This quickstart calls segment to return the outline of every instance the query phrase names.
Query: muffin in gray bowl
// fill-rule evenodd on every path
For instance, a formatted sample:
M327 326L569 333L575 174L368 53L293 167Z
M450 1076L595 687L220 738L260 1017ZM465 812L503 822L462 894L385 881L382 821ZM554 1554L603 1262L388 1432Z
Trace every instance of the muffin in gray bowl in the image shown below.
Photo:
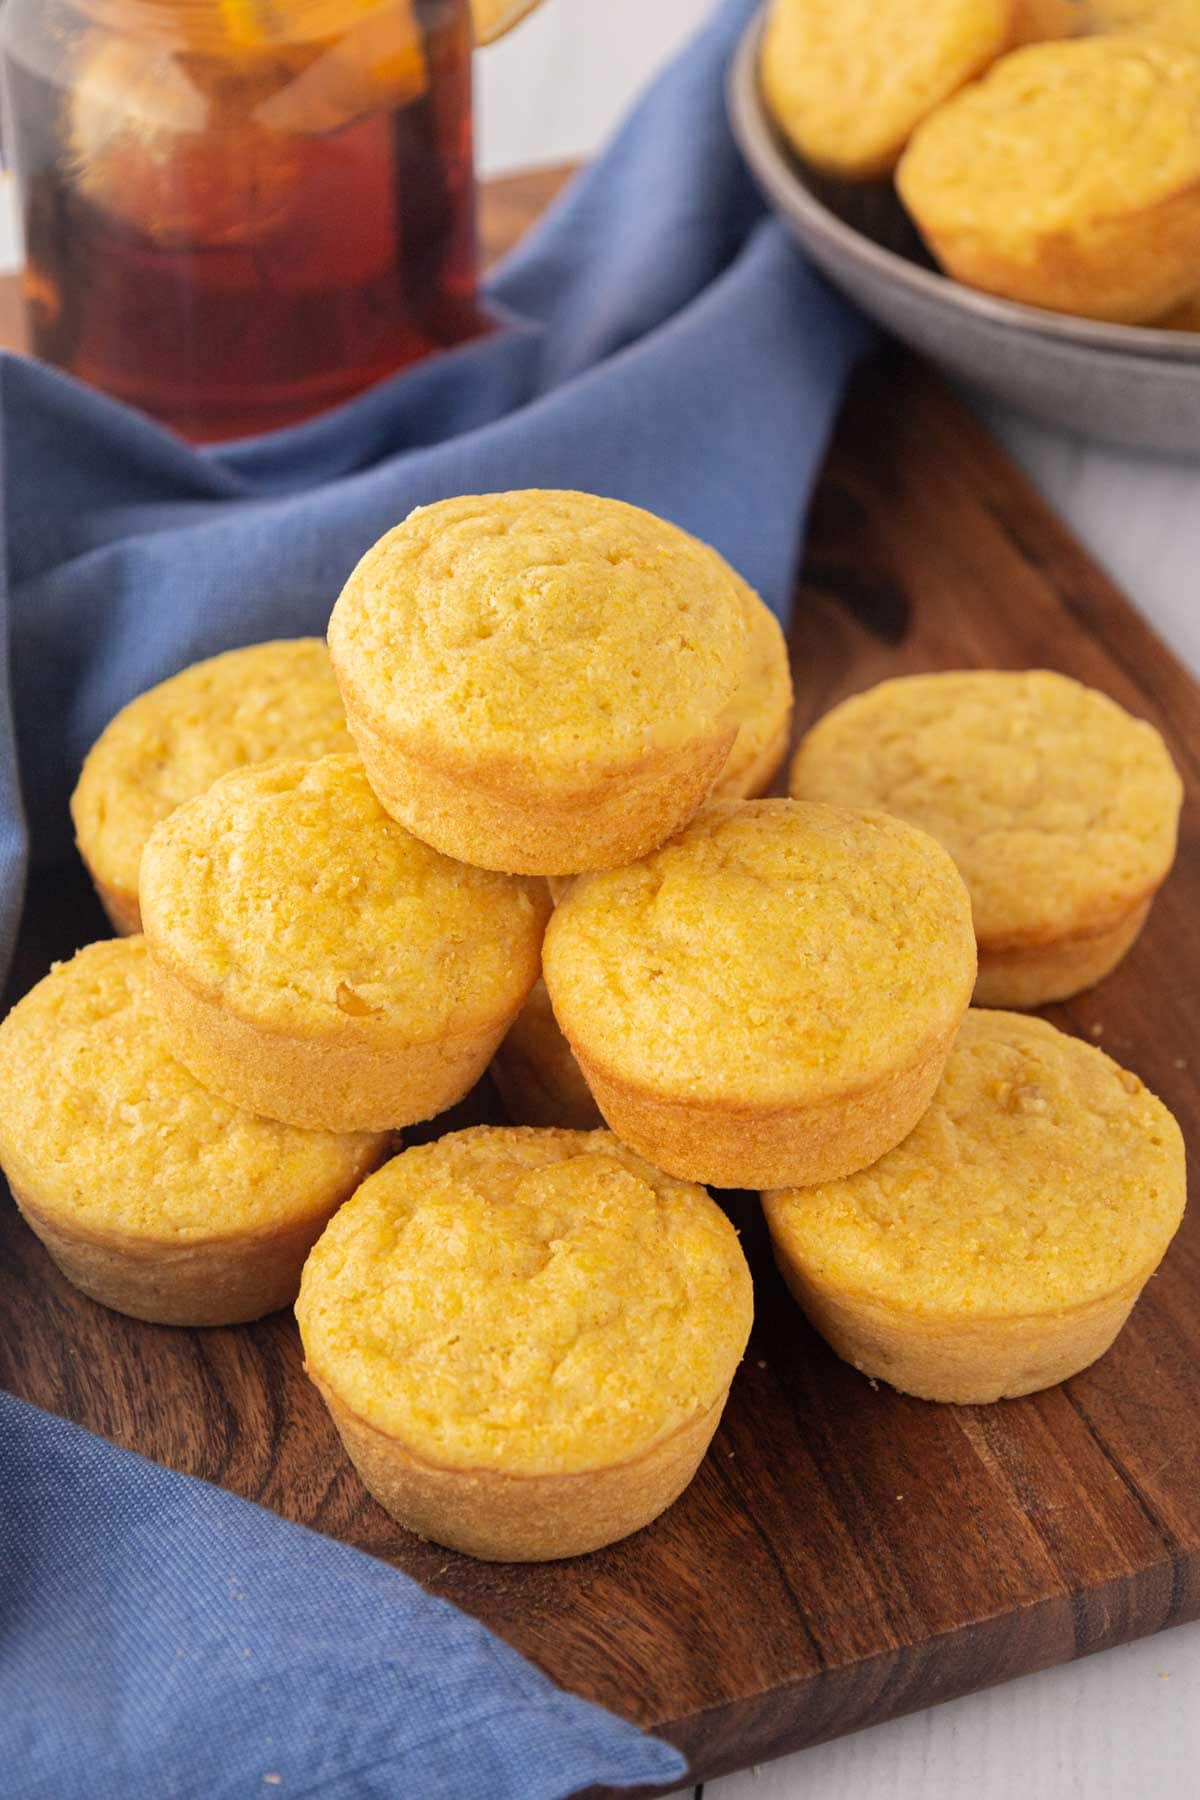
M757 75L765 9L750 23L731 68L728 99L732 127L749 164L774 209L828 279L880 325L946 371L1050 425L1138 450L1171 455L1200 455L1200 334L1094 322L996 298L958 283L936 270L889 183L834 182L803 165L776 129L763 102Z

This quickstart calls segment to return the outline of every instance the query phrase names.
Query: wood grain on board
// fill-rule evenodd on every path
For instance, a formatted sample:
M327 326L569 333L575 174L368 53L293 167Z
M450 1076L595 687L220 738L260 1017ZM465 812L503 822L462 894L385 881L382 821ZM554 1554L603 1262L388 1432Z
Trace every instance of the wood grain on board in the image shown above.
M774 1275L754 1201L726 1196L756 1274L758 1323L711 1452L684 1498L646 1532L587 1559L540 1567L480 1565L410 1538L364 1495L301 1368L295 1327L286 1313L251 1327L199 1332L147 1327L106 1312L71 1290L7 1203L0 1205L0 1384L164 1463L202 1476L392 1562L486 1622L562 1684L674 1739L700 1779L1200 1615L1200 1207L1195 1208L1116 1348L1094 1368L1057 1390L988 1408L940 1408L876 1388L836 1360L804 1323ZM1200 1003L1200 693L1176 661L956 401L910 361L887 355L863 370L848 401L814 503L792 642L801 728L840 697L891 673L959 666L1054 666L1100 687L1163 729L1188 787L1178 865L1130 959L1104 985L1047 1014L1134 1067L1179 1115L1191 1147L1200 1142L1195 1024ZM38 881L18 965L19 986L104 927L78 869ZM505 242L543 206L561 173L496 183L485 194L485 240Z

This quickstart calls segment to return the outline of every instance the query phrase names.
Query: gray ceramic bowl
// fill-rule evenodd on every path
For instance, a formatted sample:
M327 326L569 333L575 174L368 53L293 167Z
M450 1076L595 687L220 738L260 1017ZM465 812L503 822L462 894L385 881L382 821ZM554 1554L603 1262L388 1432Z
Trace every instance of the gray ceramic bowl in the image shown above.
M816 265L873 320L949 372L1048 424L1132 448L1172 455L1200 455L1200 335L1080 320L981 294L936 272L889 184L845 184L824 180L799 162L776 131L762 102L756 73L764 18L760 11L743 38L730 75L729 104L734 133L769 200Z

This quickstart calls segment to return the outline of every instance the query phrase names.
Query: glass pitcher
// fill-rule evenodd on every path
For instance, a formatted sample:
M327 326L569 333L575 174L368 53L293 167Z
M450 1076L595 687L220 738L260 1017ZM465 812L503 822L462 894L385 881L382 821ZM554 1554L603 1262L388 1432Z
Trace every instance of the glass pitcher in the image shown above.
M330 405L420 356L478 332L471 97L472 27L469 0L8 0L0 14L9 152L17 170L25 234L27 307L34 353L150 412L195 440L240 435L285 424Z

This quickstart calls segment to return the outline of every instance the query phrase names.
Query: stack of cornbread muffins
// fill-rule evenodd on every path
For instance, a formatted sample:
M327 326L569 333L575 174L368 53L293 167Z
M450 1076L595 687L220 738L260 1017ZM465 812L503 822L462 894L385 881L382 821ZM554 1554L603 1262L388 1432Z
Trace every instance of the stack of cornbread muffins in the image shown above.
M254 645L189 669L128 705L89 754L72 804L79 846L118 933L54 969L0 1025L0 1158L22 1212L68 1278L105 1305L160 1324L232 1324L295 1302L308 1370L366 1487L408 1529L481 1558L529 1560L581 1554L639 1529L677 1498L704 1457L750 1333L753 1283L735 1230L706 1187L759 1189L782 1276L817 1329L864 1373L931 1400L984 1402L1062 1381L1106 1351L1172 1238L1185 1204L1182 1137L1164 1106L1100 1051L1019 1012L1099 981L1131 946L1173 859L1181 786L1159 735L1104 697L1050 672L949 674L890 681L835 708L800 743L786 799L759 799L787 753L792 696L785 645L770 611L714 550L637 508L587 494L528 492L456 498L420 509L366 553L333 609L328 639ZM513 1127L477 1127L403 1149L397 1134L454 1106L490 1064Z

